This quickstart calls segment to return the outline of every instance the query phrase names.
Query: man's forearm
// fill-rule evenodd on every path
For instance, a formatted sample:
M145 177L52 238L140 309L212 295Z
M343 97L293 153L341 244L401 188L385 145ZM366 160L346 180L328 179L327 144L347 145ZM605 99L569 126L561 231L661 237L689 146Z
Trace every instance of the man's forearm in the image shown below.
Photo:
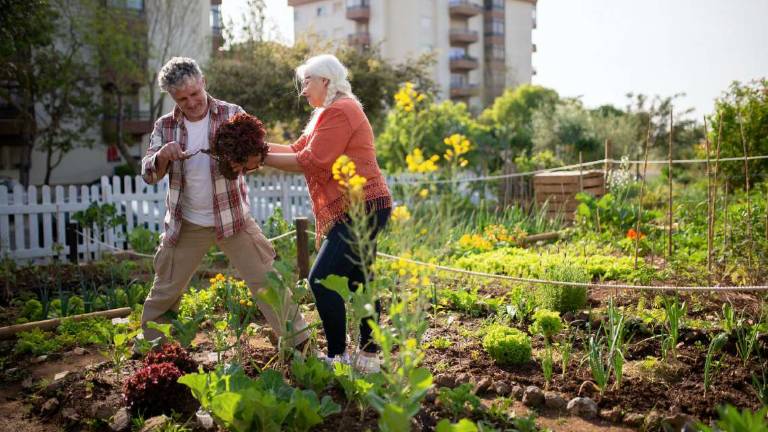
M293 153L293 151L289 145L278 144L274 143L268 143L270 153Z

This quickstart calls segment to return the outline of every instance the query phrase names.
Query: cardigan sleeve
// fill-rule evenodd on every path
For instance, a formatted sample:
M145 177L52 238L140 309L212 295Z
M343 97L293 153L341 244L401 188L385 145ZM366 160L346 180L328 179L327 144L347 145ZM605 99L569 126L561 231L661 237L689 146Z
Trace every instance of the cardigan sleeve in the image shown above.
M297 161L306 173L318 177L318 181L326 181L331 178L331 168L336 159L344 153L353 134L352 126L343 110L333 107L325 110L321 115L314 131L306 146L297 153Z
M299 152L305 148L307 144L307 136L303 134L294 142L294 143L290 145L291 150L295 153Z

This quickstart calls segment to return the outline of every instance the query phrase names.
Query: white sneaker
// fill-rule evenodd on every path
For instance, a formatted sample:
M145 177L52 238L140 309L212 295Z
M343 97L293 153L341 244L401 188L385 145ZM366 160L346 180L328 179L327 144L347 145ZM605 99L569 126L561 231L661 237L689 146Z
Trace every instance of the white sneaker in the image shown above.
M351 360L346 352L342 355L338 355L333 357L329 357L324 354L318 354L316 358L325 361L333 370L335 363L340 363L344 364L349 365L351 364Z
M372 356L364 355L361 351L357 351L355 361L353 367L359 372L366 374L377 373L381 371L381 361L378 355Z

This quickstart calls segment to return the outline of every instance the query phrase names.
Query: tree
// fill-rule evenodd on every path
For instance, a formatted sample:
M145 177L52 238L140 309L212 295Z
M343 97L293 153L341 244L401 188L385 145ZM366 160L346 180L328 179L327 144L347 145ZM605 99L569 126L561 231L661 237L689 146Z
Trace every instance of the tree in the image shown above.
M88 136L99 111L93 100L93 84L84 55L82 35L83 25L80 4L73 0L52 0L27 3L8 1L0 2L3 11L0 34L0 79L5 85L0 90L0 99L15 108L22 122L22 139L24 150L19 171L20 182L28 186L32 152L35 146L46 153L46 171L44 182L48 185L52 172L59 164L66 153L77 147L90 145L91 141Z
M743 157L745 146L750 156L768 155L768 79L764 78L747 83L733 82L723 96L715 102L715 112L709 116L710 127L709 138L714 148L717 144L717 137L721 136L720 149L720 157ZM719 165L732 185L743 188L746 184L745 179L744 164L731 162ZM768 160L749 161L750 181L750 186L757 182L764 181L765 177L756 174L768 173Z
M553 111L556 103L559 99L559 95L554 90L539 86L527 84L512 89L508 89L494 101L492 105L481 113L479 120L482 124L489 126L498 142L498 149L509 149L518 152L530 152L533 145L533 118L534 112L539 111L545 113Z
M140 170L138 163L131 154L124 132L124 118L127 110L126 98L137 94L146 76L148 50L146 37L147 33L147 23L142 15L129 10L110 6L96 0L82 1L89 7L89 29L86 33L87 41L94 52L99 68L103 91L109 96L104 103L104 113L109 117L114 116L115 130L114 138L116 147L132 172L137 174Z

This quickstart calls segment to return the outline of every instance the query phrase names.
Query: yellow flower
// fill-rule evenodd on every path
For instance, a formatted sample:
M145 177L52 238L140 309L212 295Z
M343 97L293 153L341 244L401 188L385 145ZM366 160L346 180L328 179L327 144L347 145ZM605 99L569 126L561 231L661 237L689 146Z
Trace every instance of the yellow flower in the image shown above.
M429 286L431 283L431 281L429 277L425 276L422 278L421 284L424 286Z
M421 235L426 235L428 231L426 228L422 228L420 232Z
M427 173L436 171L438 168L436 163L439 159L439 156L435 155L426 160L421 149L417 148L406 156L406 162L409 171L416 173Z
M248 308L249 307L253 307L253 305L254 305L252 301L249 300L247 303Z
M413 277L409 279L409 283L413 285L417 285L419 282L419 278L417 277Z
M461 159L460 163L460 167L466 167L468 164L468 160L466 159Z
M407 207L403 206L398 206L393 209L391 216L392 220L396 222L405 222L411 218L410 212Z
M407 270L404 268L400 268L398 271L398 275L401 276L405 276L407 274Z
M427 189L423 189L419 192L419 196L422 198L427 198L429 194L429 190Z
M454 156L459 156L468 153L471 149L471 143L464 135L460 134L454 134L445 138L444 141L445 144L450 147L446 152L444 157L449 160Z

